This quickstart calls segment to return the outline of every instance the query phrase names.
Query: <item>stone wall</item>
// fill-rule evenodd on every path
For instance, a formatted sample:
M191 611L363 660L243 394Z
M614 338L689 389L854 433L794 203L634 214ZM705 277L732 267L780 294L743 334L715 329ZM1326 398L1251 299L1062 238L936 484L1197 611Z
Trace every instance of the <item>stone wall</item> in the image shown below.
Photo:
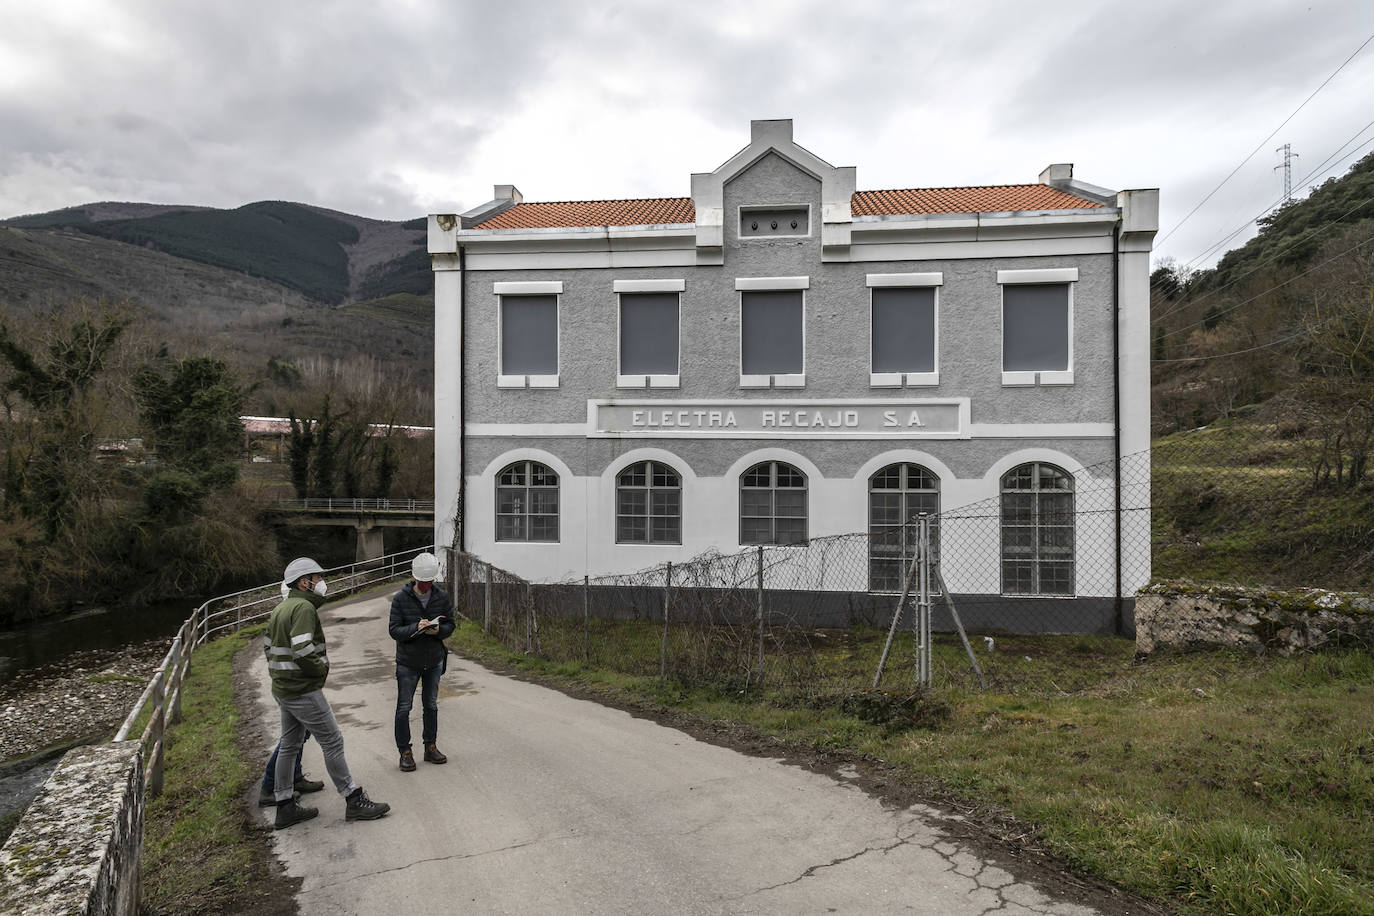
M1283 591L1229 587L1204 587L1187 583L1169 582L1153 584L1137 595L1135 611L1137 653L1145 656L1157 650L1184 650L1217 647L1232 647L1290 655L1300 651L1355 645L1374 648L1374 602L1369 597L1314 589Z
M0 912L22 916L55 916L60 913L87 916L132 916L138 912L140 862L144 814L143 765L138 741L78 748L66 753L0 852Z

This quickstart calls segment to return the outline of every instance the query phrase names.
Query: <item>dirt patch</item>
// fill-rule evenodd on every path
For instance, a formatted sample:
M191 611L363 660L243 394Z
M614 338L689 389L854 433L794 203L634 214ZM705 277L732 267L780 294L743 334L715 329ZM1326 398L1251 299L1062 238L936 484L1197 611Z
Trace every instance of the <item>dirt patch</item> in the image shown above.
M1143 899L1097 879L1076 874L1040 844L1035 825L1017 819L995 807L972 804L931 781L921 781L911 774L878 759L829 751L777 739L736 723L701 719L655 704L556 678L540 677L483 659L473 661L504 676L548 687L572 697L592 701L688 734L696 739L752 756L770 758L854 785L888 807L905 809L917 804L943 812L937 823L950 840L1056 899L1092 908L1107 916L1172 916L1177 911L1165 905Z

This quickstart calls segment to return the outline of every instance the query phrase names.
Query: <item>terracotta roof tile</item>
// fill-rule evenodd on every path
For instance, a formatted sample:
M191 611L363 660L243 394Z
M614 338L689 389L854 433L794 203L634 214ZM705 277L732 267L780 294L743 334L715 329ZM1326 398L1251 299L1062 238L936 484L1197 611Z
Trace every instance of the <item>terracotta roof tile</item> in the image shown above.
M1100 208L1102 204L1041 184L866 191L855 192L850 205L855 216L937 214Z
M696 219L692 198L652 198L646 199L528 203L522 203L473 227L481 229L511 229L649 225L691 223Z
M1041 184L863 191L854 193L851 203L853 216L940 214L1102 208L1102 204ZM522 203L470 228L485 230L657 225L693 223L696 217L692 198L650 198L646 199Z

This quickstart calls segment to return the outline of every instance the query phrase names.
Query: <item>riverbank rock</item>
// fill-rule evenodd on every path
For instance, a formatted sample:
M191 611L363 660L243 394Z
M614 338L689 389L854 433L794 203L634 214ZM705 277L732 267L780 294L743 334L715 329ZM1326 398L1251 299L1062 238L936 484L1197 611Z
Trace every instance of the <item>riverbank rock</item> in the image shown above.
M1302 651L1355 645L1374 648L1374 601L1366 596L1315 589L1273 590L1199 585L1183 582L1161 582L1150 586L1138 593L1135 609L1137 655L1146 656L1160 649L1177 650L1224 647L1273 652L1286 656Z
M44 749L86 739L103 742L113 736L159 666L170 645L170 640L152 640L112 650L91 650L74 653L61 661L28 671L18 678L0 684L0 763L37 754Z

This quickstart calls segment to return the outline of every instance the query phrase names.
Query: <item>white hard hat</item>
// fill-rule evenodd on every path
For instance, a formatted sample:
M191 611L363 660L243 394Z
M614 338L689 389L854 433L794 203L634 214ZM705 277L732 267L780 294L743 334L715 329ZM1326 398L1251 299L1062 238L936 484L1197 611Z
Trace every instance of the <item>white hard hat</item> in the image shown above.
M314 560L305 556L293 560L287 566L284 572L283 585L293 586L300 578L317 573L322 573L326 571Z
M415 580L423 582L433 582L438 575L439 569L437 558L433 554L426 552L417 555L412 562L412 574Z

